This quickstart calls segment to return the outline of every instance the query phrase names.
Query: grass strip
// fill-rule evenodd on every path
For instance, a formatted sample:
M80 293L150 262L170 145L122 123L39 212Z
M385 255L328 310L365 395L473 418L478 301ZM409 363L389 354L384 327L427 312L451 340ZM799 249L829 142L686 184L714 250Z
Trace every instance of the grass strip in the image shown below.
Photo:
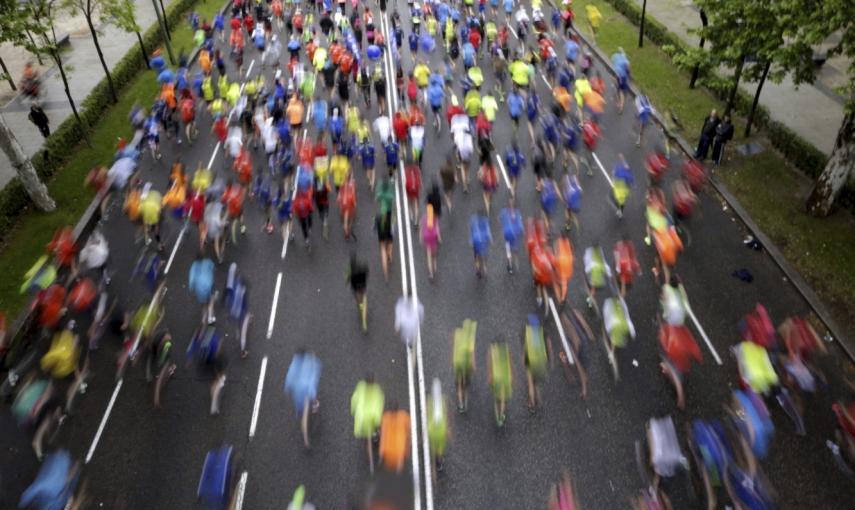
M84 177L96 163L109 164L113 157L118 137L130 138L132 134L127 114L135 103L149 107L159 90L156 74L149 70L144 70L121 92L119 102L105 111L100 121L90 135L92 142L91 149L81 142L74 155L47 185L50 193L57 205L56 212L46 213L31 208L21 216L6 245L0 253L0 265L3 269L3 276L0 280L0 309L6 312L8 317L15 318L30 297L18 293L25 273L44 251L54 232L62 226L75 224L95 195L91 189L83 186ZM173 28L171 42L176 54L183 49L188 53L194 46L192 29L188 23L182 23L179 27ZM200 0L193 8L201 17L211 20L223 5L223 0Z

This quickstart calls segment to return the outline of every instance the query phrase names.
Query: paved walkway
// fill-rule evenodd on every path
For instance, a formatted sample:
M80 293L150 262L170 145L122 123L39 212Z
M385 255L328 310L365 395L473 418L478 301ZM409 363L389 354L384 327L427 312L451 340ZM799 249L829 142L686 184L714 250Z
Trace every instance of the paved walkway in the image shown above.
M820 70L815 85L803 85L796 89L791 80L787 79L778 84L767 81L760 98L760 103L768 109L774 119L786 125L799 135L827 154L831 153L843 116L844 99L834 90L846 83L848 62L844 57L836 57L828 60ZM698 9L691 0L647 0L647 13L688 43L696 46L699 41L698 37L688 33L688 29L701 27L701 23ZM757 84L742 82L741 89L753 96ZM635 0L640 6L643 0Z
M93 42L88 31L75 30L70 32L70 46L65 53L64 64L73 69L69 74L69 84L72 96L78 108L91 91L105 76ZM29 101L17 96L0 108L0 112L17 137L27 155L33 155L42 147L43 139L35 125L28 120L29 108ZM53 67L42 73L45 92L40 100L50 120L51 130L55 129L68 117L72 115L57 68ZM107 64L111 69L127 53L130 48L138 43L134 33L127 33L113 26L105 26L99 35L99 41ZM157 21L152 2L146 0L137 0L136 12L138 24L146 29ZM0 151L0 188L4 187L15 176L15 172L5 154ZM168 6L172 0L163 0L163 5ZM4 45L4 58L8 49ZM9 84L0 83L3 88ZM11 68L12 76L17 76Z

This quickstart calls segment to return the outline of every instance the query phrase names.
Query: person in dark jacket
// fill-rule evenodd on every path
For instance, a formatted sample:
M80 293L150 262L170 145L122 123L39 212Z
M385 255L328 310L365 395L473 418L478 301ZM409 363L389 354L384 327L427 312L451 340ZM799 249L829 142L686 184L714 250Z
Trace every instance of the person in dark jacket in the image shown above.
M49 119L39 103L35 101L31 105L30 112L28 116L29 120L37 126L43 137L47 138L50 134Z
M709 116L706 118L702 127L701 133L697 149L694 157L702 161L706 159L708 154L709 148L715 136L717 127L721 123L716 110L712 110Z
M730 116L726 115L716 129L715 137L713 142L712 159L715 165L720 165L723 158L726 144L733 138L734 132L734 128L731 122Z

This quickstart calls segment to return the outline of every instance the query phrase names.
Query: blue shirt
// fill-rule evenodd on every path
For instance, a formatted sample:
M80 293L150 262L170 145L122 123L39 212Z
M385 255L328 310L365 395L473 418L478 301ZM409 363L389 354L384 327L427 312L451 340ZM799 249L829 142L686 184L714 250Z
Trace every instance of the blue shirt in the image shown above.
M487 254L491 237L489 222L488 218L473 215L470 220L470 237L474 252L479 255L483 256Z
M526 100L527 113L529 121L534 121L537 117L538 112L539 100L535 94L529 94Z
M200 304L206 304L210 298L213 287L213 280L214 264L211 259L207 258L194 261L191 266L189 275L188 286L195 296Z
M500 212L499 218L502 225L504 240L513 247L515 247L522 236L523 228L522 216L518 210L510 208L503 208Z
M360 145L360 154L363 166L367 169L373 168L375 164L375 150L374 145L368 142L365 142Z
M521 116L524 105L524 103L522 98L517 92L513 92L508 95L507 99L507 103L509 110L510 115L512 119L517 119Z
M326 101L320 99L313 102L312 113L313 119L315 126L316 130L321 131L326 128L327 112L327 105Z
M580 49L578 43L571 39L567 39L565 42L565 56L568 61L575 61L578 56L579 50Z
M632 186L634 182L634 177L632 172L628 165L622 163L619 161L616 162L613 170L613 174L616 179L620 179L624 181L628 186Z
M399 147L397 143L393 141L384 145L384 149L386 154L386 161L388 166L394 166L398 164L398 157Z
M442 86L430 86L428 89L428 97L430 104L433 109L437 109L441 107L445 94Z
M515 178L519 176L522 168L525 165L526 161L524 154L519 150L514 150L513 145L507 149L505 156L505 161L510 174L514 176Z
M311 353L295 354L289 367L284 383L284 391L289 394L294 401L297 414L302 413L306 405L312 403L317 397L317 390L321 373L322 366L320 361L317 356Z

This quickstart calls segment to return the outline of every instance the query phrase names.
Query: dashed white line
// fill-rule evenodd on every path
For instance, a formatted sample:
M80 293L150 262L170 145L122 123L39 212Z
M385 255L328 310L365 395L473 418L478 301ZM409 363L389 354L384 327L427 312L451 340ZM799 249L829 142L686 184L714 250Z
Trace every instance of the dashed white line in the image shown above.
M548 297L548 304L557 328L561 342L569 363L572 365L575 363L570 347L567 341L565 333L552 297Z
M266 338L269 339L272 337L273 330L277 309L279 297L282 278L282 272L278 272L273 299L269 321Z
M511 184L505 169L504 164L498 153L495 156L501 172L502 176L507 188L509 189L511 188Z
M248 471L243 471L239 480L236 490L235 502L234 506L234 510L241 510L245 498L245 494L248 476Z
M96 434L85 458L85 464L89 463L99 442L118 394L123 384L123 379L119 379L114 390L96 433Z
M686 302L686 309L690 318L708 347L715 360L718 365L722 365L723 363L721 358L713 346L711 341L707 335L705 331L696 317L687 299Z
M164 271L165 275L169 273L172 264L175 256L185 233L188 224L186 220L180 231L177 239L171 253Z
M249 437L250 439L254 437L256 430L259 413L264 382L268 361L268 357L264 356L262 360L253 410L249 432Z
M605 169L595 152L590 152L597 165L607 180L610 186L613 188L614 184L611 178L608 173Z

